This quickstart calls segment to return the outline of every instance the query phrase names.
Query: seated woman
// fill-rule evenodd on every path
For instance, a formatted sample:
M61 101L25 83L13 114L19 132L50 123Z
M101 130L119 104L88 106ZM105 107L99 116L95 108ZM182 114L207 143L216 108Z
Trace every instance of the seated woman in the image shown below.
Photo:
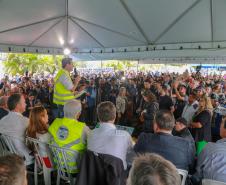
M38 139L40 142L45 143L49 143L51 136L48 132L48 115L46 109L42 106L36 106L31 109L29 119L29 123L28 127L26 131L26 136L31 138ZM53 165L51 165L51 158L50 160L48 156L50 156L50 152L46 144L39 144L39 153L43 158L44 161L47 168L49 168ZM28 147L35 153L37 152L34 145L32 143L28 142Z

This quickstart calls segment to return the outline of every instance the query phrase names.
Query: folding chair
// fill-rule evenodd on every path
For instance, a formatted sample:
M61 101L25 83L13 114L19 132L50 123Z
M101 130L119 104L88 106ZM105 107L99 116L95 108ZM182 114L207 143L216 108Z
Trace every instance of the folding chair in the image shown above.
M180 174L182 178L181 181L181 185L185 185L186 180L188 175L188 171L180 169L177 169L179 174Z
M202 185L226 185L226 183L222 182L209 179L203 179L202 181Z
M53 154L54 160L55 165L57 169L57 185L60 185L60 179L63 179L67 181L70 181L70 185L74 185L76 180L74 176L78 171L77 167L74 167L69 164L74 163L76 163L78 167L78 162L79 164L81 156L79 152L66 148L60 147L53 145L50 144L49 146Z
M9 148L7 146L2 135L0 133L0 156L4 156L10 154Z
M17 144L21 142L25 142L23 138L15 137L11 136L1 133L0 132L0 136L1 146L3 150L3 155L14 154L16 154L20 156L24 157L23 153L19 152L17 148ZM34 167L34 171L26 171L29 173L34 175L35 179L35 185L38 185L37 172L37 168L35 164ZM26 161L25 164L26 166Z
M41 153L41 146L42 148L45 147L48 151L49 145L46 143L41 142L38 140L33 138L27 137L26 138L26 142L28 142L34 146L35 150L36 151L34 155L35 155L35 182L38 182L38 169L42 169L43 171L44 181L45 185L51 185L51 173L53 170L54 169L50 167L48 163L47 165L46 162L43 157L48 158L49 161L51 161L52 156L42 156Z

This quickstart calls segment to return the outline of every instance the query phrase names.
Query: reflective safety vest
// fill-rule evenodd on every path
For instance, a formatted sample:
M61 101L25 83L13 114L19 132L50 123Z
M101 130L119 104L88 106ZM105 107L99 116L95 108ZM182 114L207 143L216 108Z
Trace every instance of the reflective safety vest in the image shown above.
M71 151L66 152L66 156L58 156L57 155L58 160L63 157L66 158L67 162L67 166L69 167L69 173L78 173L78 161L80 161L82 155L86 149L86 144L82 143L82 139L81 139L83 131L85 124L76 120L67 118L58 118L54 120L54 121L48 129L53 138L51 142L49 143L60 147L67 148L76 152L69 152ZM64 165L66 164L62 164L62 166L66 166ZM57 160L57 159L54 159L54 161ZM64 160L60 160L62 162Z
M59 80L59 78L63 75L64 75L69 79L67 80L71 81L71 76L70 78L69 72L63 69L61 69L57 74L55 78L54 77L54 81L55 85L54 88L53 103L60 105L64 105L67 102L71 100L75 99L75 97L73 93L69 90L65 88L65 87Z

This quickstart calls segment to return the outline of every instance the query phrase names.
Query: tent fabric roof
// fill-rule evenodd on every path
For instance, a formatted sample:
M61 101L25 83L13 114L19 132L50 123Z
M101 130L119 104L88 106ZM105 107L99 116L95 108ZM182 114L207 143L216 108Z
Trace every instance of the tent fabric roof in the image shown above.
M224 18L226 15L226 0L18 0L0 0L0 51L28 52L47 53L62 53L62 48L66 45L70 46L73 50L75 56L83 60L109 59L115 58L122 59L143 59L153 57L161 57L158 52L163 53L164 57L170 56L179 57L190 57L190 51L194 52L194 57L208 57L213 56L214 50L224 50L226 46L226 26ZM205 52L200 51L200 49L205 50ZM223 51L220 56L224 56Z

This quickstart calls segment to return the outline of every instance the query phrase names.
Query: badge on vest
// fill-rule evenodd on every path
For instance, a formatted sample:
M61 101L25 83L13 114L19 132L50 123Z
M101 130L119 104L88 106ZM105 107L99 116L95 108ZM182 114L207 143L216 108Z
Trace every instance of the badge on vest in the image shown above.
M69 131L67 127L65 127L61 126L61 128L60 126L57 132L58 139L63 140L67 139Z

